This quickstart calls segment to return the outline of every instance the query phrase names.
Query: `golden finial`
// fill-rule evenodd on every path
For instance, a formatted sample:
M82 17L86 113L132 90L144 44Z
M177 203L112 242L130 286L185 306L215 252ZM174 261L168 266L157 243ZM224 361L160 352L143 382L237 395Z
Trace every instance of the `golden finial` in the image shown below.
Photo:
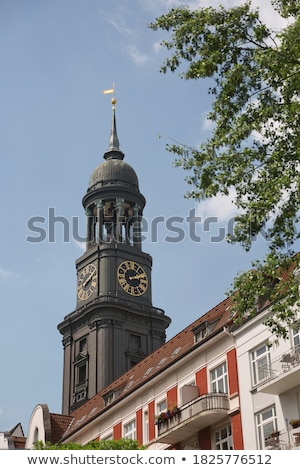
M113 106L114 107L117 102L117 100L115 98L115 88L113 83L113 87L111 89L103 90L103 94L113 94L113 96L111 102Z

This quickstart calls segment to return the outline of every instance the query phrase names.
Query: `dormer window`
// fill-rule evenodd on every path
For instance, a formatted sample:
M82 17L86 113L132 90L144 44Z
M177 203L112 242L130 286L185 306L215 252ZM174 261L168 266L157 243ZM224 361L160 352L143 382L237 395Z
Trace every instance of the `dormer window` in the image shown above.
M107 406L113 402L114 400L114 393L112 390L110 393L105 396L103 396L104 401L104 405Z
M120 394L123 389L123 387L120 388L116 390L110 390L101 397L103 398L105 407L109 405L115 400L119 397Z
M204 323L203 323L193 330L194 334L194 342L197 343L201 342L202 340L208 336L208 323L206 322Z

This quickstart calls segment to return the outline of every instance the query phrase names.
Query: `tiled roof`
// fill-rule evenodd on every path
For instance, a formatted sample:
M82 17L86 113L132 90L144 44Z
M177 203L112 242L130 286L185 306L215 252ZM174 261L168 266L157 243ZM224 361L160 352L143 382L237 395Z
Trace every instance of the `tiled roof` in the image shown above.
M70 416L73 418L63 438L65 439L99 415L105 410L109 409L109 405L105 407L104 402L103 395L108 395L110 391L119 390L118 398L113 402L111 406L118 401L128 395L134 390L171 365L193 349L199 347L203 342L195 344L194 335L194 330L206 323L209 329L209 334L204 341L210 338L216 333L222 330L223 327L232 323L232 315L230 309L231 299L228 297L179 333L136 365L73 412Z
M63 415L59 414L50 413L51 431L51 443L54 444L58 442L61 438L61 437L67 429L69 425L73 418L70 416Z

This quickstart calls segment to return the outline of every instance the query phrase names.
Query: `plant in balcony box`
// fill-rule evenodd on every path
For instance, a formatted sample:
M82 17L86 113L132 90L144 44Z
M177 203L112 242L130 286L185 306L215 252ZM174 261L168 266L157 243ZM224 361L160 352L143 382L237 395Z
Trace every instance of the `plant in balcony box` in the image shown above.
M156 415L155 418L155 424L158 425L162 422L161 413L160 415Z
M298 446L300 443L300 433L298 432L294 433L293 433L295 440L295 444Z
M278 438L278 437L280 433L278 430L274 430L274 429L269 433L271 434L269 434L265 437L265 441L267 441L273 439Z
M177 407L177 403L172 403L167 410L167 412L169 416L173 416L177 414L178 414L179 410L178 405Z
M299 418L297 419L291 419L290 421L290 425L291 425L293 429L300 427L300 420Z
M163 422L168 419L168 416L166 412L162 412L162 413L159 414L161 415L155 416L155 424L157 424L157 425L162 423Z

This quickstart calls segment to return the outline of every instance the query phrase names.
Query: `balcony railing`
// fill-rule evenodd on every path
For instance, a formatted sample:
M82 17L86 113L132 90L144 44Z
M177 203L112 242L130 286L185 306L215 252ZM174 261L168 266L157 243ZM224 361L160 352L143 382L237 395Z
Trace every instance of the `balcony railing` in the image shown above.
M267 393L273 393L278 394L283 393L290 388L297 385L299 383L300 371L300 348L296 347L288 350L283 354L273 359L270 363L259 370L259 375L260 379L258 385L260 391L264 391ZM267 388L271 389L267 392ZM287 380L288 375L289 379Z
M87 399L88 386L88 382L86 379L85 381L75 386L75 391L73 394L73 404L76 404L82 401Z
M198 430L202 429L212 424L225 415L226 416L229 410L229 399L227 395L222 393L212 393L203 395L183 406L177 412L172 415L157 419L158 433L158 442L165 442L174 443L182 440L183 436L187 437Z
M296 450L300 450L300 427L298 428L289 430L285 429L278 432L277 435L271 435L265 438L265 448L269 450L291 450L289 449Z

